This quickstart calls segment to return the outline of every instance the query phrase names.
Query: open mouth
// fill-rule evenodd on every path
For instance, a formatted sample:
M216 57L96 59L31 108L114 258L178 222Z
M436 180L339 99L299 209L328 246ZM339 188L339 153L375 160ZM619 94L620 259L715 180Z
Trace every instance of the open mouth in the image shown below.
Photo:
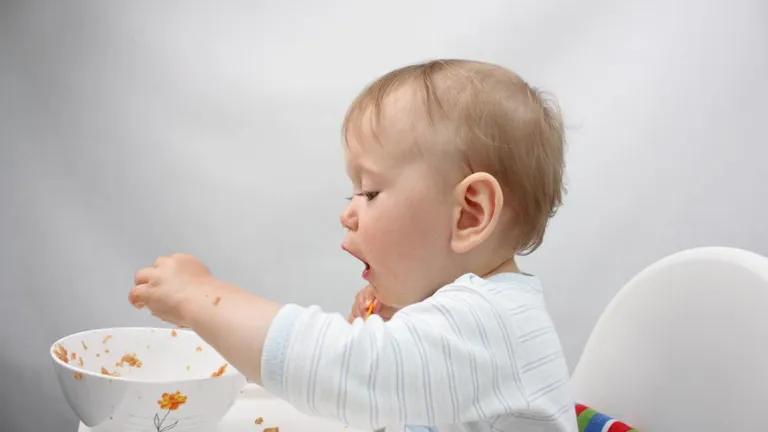
M369 263L365 260L353 252L348 248L344 245L342 245L342 249L344 250L359 260L363 263L365 267L362 273L362 278L368 280L371 271L371 267Z

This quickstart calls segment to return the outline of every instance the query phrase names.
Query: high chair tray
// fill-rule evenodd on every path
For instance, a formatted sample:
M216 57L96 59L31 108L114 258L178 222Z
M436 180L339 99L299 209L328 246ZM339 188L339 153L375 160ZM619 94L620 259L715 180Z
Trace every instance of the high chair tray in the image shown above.
M223 418L216 432L258 432L271 427L278 427L280 432L363 432L363 430L350 427L330 419L314 417L300 412L285 401L274 396L256 384L247 384L232 407ZM92 432L94 431L80 422L77 432ZM259 425L255 424L257 417L263 417L263 422Z

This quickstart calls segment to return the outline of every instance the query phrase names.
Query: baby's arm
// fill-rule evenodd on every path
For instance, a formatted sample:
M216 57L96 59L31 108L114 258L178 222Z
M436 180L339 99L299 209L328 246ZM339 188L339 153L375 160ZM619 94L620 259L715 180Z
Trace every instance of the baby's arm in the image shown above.
M271 392L287 400L301 410L312 414L333 417L353 426L375 429L403 424L425 425L467 423L484 420L513 411L524 412L528 409L522 396L523 390L510 363L505 338L498 326L499 312L493 303L461 290L454 289L449 292L440 291L429 299L402 309L386 322L376 315L366 320L356 319L351 325L337 314L325 313L315 306L307 308L288 304L277 315L265 343L262 362L264 376L263 385Z
M175 254L169 257L159 257L153 266L138 271L128 300L137 308L148 307L155 316L180 326L191 328L219 352L236 368L250 379L260 382L262 349L270 325L281 306L235 286L216 280L199 260L189 255Z

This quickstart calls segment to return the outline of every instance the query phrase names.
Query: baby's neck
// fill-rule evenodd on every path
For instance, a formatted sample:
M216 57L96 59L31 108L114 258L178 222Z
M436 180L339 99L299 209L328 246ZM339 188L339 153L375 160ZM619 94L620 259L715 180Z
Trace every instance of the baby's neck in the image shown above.
M485 277L491 276L496 274L509 272L518 273L519 269L514 259L514 257L510 257L498 265L494 268L488 271L480 276Z

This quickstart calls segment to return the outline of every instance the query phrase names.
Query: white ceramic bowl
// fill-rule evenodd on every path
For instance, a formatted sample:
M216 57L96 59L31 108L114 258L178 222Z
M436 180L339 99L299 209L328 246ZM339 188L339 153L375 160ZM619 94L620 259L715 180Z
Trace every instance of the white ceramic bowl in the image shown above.
M189 330L156 328L109 328L81 332L60 339L51 346L50 352L61 387L68 402L82 422L96 432L208 432L216 430L218 423L232 405L246 382L246 378L195 333Z

